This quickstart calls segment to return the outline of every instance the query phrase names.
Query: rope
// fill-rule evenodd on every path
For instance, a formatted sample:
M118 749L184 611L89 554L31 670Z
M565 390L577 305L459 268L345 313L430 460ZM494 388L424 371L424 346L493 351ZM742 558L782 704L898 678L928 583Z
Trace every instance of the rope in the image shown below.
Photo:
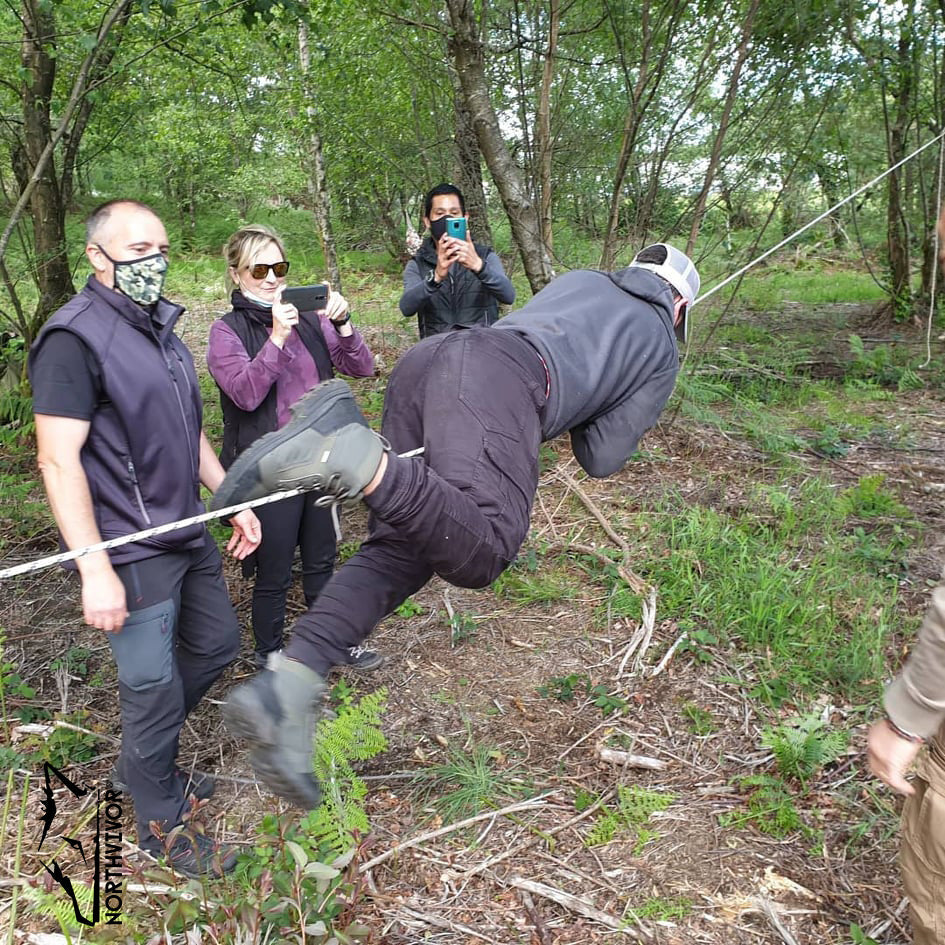
M215 519L232 515L244 510L298 495L307 490L297 489L278 493L248 502L148 529L56 555L46 557L5 569L0 571L0 580L50 567L96 552L110 549ZM781 248L877 183L935 143L942 141L939 169L939 202L941 202L942 178L942 158L945 154L945 130L846 197L717 284L697 298L693 304L704 301ZM421 454L423 447L399 455L405 458ZM932 296L934 306L935 277L933 268ZM930 312L929 327L930 332L932 316Z
M722 288L817 224L837 210L883 179L935 143L941 140L945 141L945 130L919 147L906 157L890 167L846 197L788 236L750 262L745 265L697 298L693 304L703 302Z
M0 571L0 580L11 577L36 571L82 557L92 553L109 550L120 546L154 537L187 527L220 518L232 516L242 511L296 496L310 490L298 488L279 492L250 501L230 506L223 509L204 513L188 518L164 524L69 551L23 563ZM422 454L425 448L421 447L398 455L402 458L408 458Z

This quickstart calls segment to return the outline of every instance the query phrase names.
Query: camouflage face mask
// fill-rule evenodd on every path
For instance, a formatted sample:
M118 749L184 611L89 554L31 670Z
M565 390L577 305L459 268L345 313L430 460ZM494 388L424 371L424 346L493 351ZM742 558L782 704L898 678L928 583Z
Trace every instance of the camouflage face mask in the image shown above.
M161 294L168 265L167 259L160 253L131 260L122 261L114 260L99 246L100 251L113 263L115 287L135 302L142 305L150 305L158 301Z

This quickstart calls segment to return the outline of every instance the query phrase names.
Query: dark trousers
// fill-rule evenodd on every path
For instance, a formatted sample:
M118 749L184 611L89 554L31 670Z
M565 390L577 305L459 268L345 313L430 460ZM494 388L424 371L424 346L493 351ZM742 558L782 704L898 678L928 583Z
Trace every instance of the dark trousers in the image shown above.
M133 797L140 845L154 852L160 847L149 826L155 820L165 832L181 822L187 808L183 780L174 774L179 738L184 720L239 651L239 626L223 580L221 556L209 533L205 532L202 546L193 550L165 553L116 567L116 572L125 586L129 616L119 633L107 635L118 670L122 736L119 770Z
M252 604L252 624L256 652L262 656L282 648L287 595L291 582L292 565L296 547L300 548L302 567L302 583L306 604L311 606L333 573L336 550L336 540L330 510L314 505L314 496L308 493L259 507L255 510L262 526L263 541L254 555L255 575Z
M546 374L535 350L515 332L481 328L433 336L412 347L395 366L387 390L382 428L393 448L381 486L364 500L372 512L368 538L328 582L314 605L297 622L285 653L323 675L346 660L346 649L362 642L376 624L436 574L452 584L465 587L486 587L512 562L526 535L538 477L538 456L541 439L540 412L545 400ZM405 460L395 455L423 446L424 456Z

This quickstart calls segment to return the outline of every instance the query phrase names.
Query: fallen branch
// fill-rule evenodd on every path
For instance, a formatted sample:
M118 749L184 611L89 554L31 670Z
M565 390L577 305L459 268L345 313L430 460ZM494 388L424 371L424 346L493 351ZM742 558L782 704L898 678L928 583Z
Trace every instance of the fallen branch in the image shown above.
M398 909L417 920L433 926L451 931L458 931L490 943L498 945L497 940L481 933L464 924L447 920L434 915L423 913L409 907L401 905Z
M651 673L652 678L662 673L671 660L678 648L684 643L688 636L688 631L684 631L671 646L655 669Z
M516 803L494 811L489 811L420 835L395 846L358 867L360 873L364 873L402 851L484 820L520 811L527 810L542 806L547 799L559 792L551 791L538 797Z
M627 927L625 922L612 915L602 912L585 900L553 887L519 877L512 876L506 884L553 901L569 910L599 923L633 938L640 938L639 933Z
M633 754L629 752L605 747L598 745L597 754L600 761L627 767L634 767L660 771L668 767L667 763L659 759L648 756Z

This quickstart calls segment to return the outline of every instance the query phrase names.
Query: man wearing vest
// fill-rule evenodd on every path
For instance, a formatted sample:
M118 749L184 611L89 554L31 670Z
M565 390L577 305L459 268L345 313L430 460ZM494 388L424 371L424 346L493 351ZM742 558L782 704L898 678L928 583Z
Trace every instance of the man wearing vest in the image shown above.
M514 303L515 290L505 273L499 256L488 247L473 242L468 233L463 240L447 234L447 218L467 220L463 195L455 186L445 183L432 188L425 197L423 223L431 232L405 269L403 277L404 290L398 306L405 317L417 315L420 339L457 328L492 325L498 318L498 305Z
M215 492L225 473L202 431L202 403L191 354L173 330L184 309L162 297L169 242L162 221L146 206L130 199L104 203L88 217L86 255L94 271L83 290L49 319L30 351L29 370L34 399L38 462L64 547L77 548L202 513L200 484ZM235 850L216 846L202 833L172 830L185 822L192 796L203 800L214 791L211 778L190 778L175 764L183 721L238 652L239 627L223 581L220 553L204 525L194 525L77 559L84 622L106 633L117 668L123 746L111 780L134 799L139 845L152 854L166 853L169 865L188 875L225 873L235 867ZM257 516L249 509L232 518L233 534L227 548L240 560L257 548L261 535Z

